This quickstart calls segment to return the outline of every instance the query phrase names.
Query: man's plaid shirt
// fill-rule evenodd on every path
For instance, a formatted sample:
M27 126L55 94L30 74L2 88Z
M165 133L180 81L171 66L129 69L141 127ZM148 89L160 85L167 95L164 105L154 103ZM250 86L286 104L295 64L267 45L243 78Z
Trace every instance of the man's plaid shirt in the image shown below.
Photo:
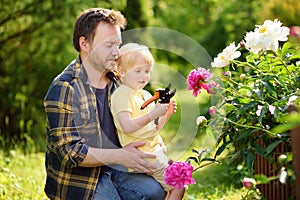
M101 147L101 134L95 94L92 88L88 82L87 74L81 63L80 59L78 56L60 75L55 78L49 88L44 100L44 104L47 120L47 131L46 166L47 176L45 190L48 197L52 199L61 199L65 200L70 199L92 199L96 188L101 167L78 167L78 164L81 163L87 154L89 147ZM109 100L111 93L115 87L114 83L109 81Z

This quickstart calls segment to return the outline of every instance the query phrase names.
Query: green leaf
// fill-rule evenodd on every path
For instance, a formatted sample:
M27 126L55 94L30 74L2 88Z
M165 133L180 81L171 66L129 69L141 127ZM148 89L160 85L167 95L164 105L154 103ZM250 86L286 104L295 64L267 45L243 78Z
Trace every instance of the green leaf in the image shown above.
M290 123L282 124L281 124L271 129L271 133L272 132L279 134L289 131L294 128L298 126L299 126L299 122L295 123L289 122Z
M216 158L218 156L224 151L227 146L228 143L223 143L217 150L214 157Z
M260 144L256 143L252 144L252 145L256 151L256 153L264 157L265 157L265 150Z
M186 160L186 162L190 162L188 161L193 160L196 164L200 164L200 161L195 157L188 157Z
M290 113L286 115L281 118L283 121L293 122L298 123L299 126L300 124L300 113L299 113L294 112Z
M284 54L289 53L287 52L292 46L293 45L289 42L285 42L282 47L281 51L282 55L286 55Z
M246 111L251 108L255 107L257 104L257 102L251 102L247 104L246 104L240 108L237 112L237 116L238 115L245 112Z
M297 59L300 59L300 55L296 54L297 55L290 56L288 59L289 61Z
M273 86L273 85L268 82L264 81L262 81L262 83L272 95L273 96L277 98L277 92Z
M265 175L263 174L257 174L256 173L255 178L258 184L266 184L270 182L269 178Z
M214 162L218 162L216 159L212 158L205 158L201 159L201 162L206 161Z
M251 136L254 134L252 133L256 131L254 130L253 132L253 129L250 129L246 130L246 131L242 133L237 136L236 141L238 142L243 139L249 137L247 136Z
M193 149L192 148L192 152L196 153L198 156L199 152L197 150Z
M248 169L252 169L254 167L252 166L255 158L255 155L252 151L248 150L245 155L245 163L248 168Z
M276 140L270 144L267 148L266 147L265 153L267 157L276 147L277 145L278 147L278 143L279 144L283 141L279 140Z
M271 132L278 133L278 134L283 133L289 131L294 128L298 126L300 126L300 114L298 113L290 113L280 118L281 121L286 121L286 123L283 123L271 129Z
M268 110L267 105L264 105L260 113L260 115L258 119L258 120L261 124L263 118L267 112Z
M277 106L275 106L274 114L273 115L276 120L280 119L279 118L279 115L278 114L279 110Z

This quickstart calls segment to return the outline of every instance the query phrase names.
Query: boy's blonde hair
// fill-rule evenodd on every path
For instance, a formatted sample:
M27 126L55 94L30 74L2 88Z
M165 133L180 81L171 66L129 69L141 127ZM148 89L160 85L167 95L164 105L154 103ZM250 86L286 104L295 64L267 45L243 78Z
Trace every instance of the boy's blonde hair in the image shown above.
M139 57L140 58L144 59L145 63L150 65L152 70L154 63L154 59L148 47L147 46L136 43L127 43L120 48L120 55L117 61L117 71L119 72L121 71L126 72L136 66L136 61Z

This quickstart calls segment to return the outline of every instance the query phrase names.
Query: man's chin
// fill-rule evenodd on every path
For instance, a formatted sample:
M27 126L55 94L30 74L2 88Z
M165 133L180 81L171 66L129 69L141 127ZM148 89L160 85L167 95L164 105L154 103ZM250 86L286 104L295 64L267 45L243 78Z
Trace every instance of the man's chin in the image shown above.
M113 71L116 67L115 63L111 63L106 65L105 64L104 69L106 71Z

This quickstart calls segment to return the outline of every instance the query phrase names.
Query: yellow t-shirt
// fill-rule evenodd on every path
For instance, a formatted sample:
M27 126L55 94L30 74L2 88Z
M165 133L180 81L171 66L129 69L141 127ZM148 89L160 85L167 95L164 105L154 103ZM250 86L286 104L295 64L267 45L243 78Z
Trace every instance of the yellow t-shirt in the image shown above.
M147 100L153 96L147 91L142 89L138 90L135 90L125 85L121 85L120 87L116 89L112 95L111 100L111 110L117 130L119 139L122 146L126 145L133 142L142 141L146 142L146 144L138 149L144 152L149 152L153 153L157 155L162 155L163 148L162 145L162 140L159 134L153 120L145 126L135 132L130 133L128 134L123 131L118 118L117 114L121 112L126 111L131 113L131 117L134 118L144 115L156 107L154 101L142 110L140 109L143 103ZM163 160L160 160L159 163L164 163L167 161L164 157ZM151 158L152 162L157 162L157 159L152 159Z
M153 120L145 126L135 132L129 134L125 133L122 129L117 115L119 112L126 111L131 113L132 118L138 117L144 115L149 112L155 107L154 101L142 110L140 109L143 103L147 100L152 97L148 91L144 90L134 90L122 84L120 87L116 89L112 95L111 100L111 109L114 120L117 130L119 139L122 146L126 145L133 142L142 141L147 143L143 146L138 148L144 152L149 152L156 155L156 159L145 159L153 163L157 166L157 171L151 175L163 186L166 191L171 191L172 187L164 183L164 173L165 169L168 165L168 159L164 152L164 145L162 139L157 130ZM131 168L129 171L133 171Z

